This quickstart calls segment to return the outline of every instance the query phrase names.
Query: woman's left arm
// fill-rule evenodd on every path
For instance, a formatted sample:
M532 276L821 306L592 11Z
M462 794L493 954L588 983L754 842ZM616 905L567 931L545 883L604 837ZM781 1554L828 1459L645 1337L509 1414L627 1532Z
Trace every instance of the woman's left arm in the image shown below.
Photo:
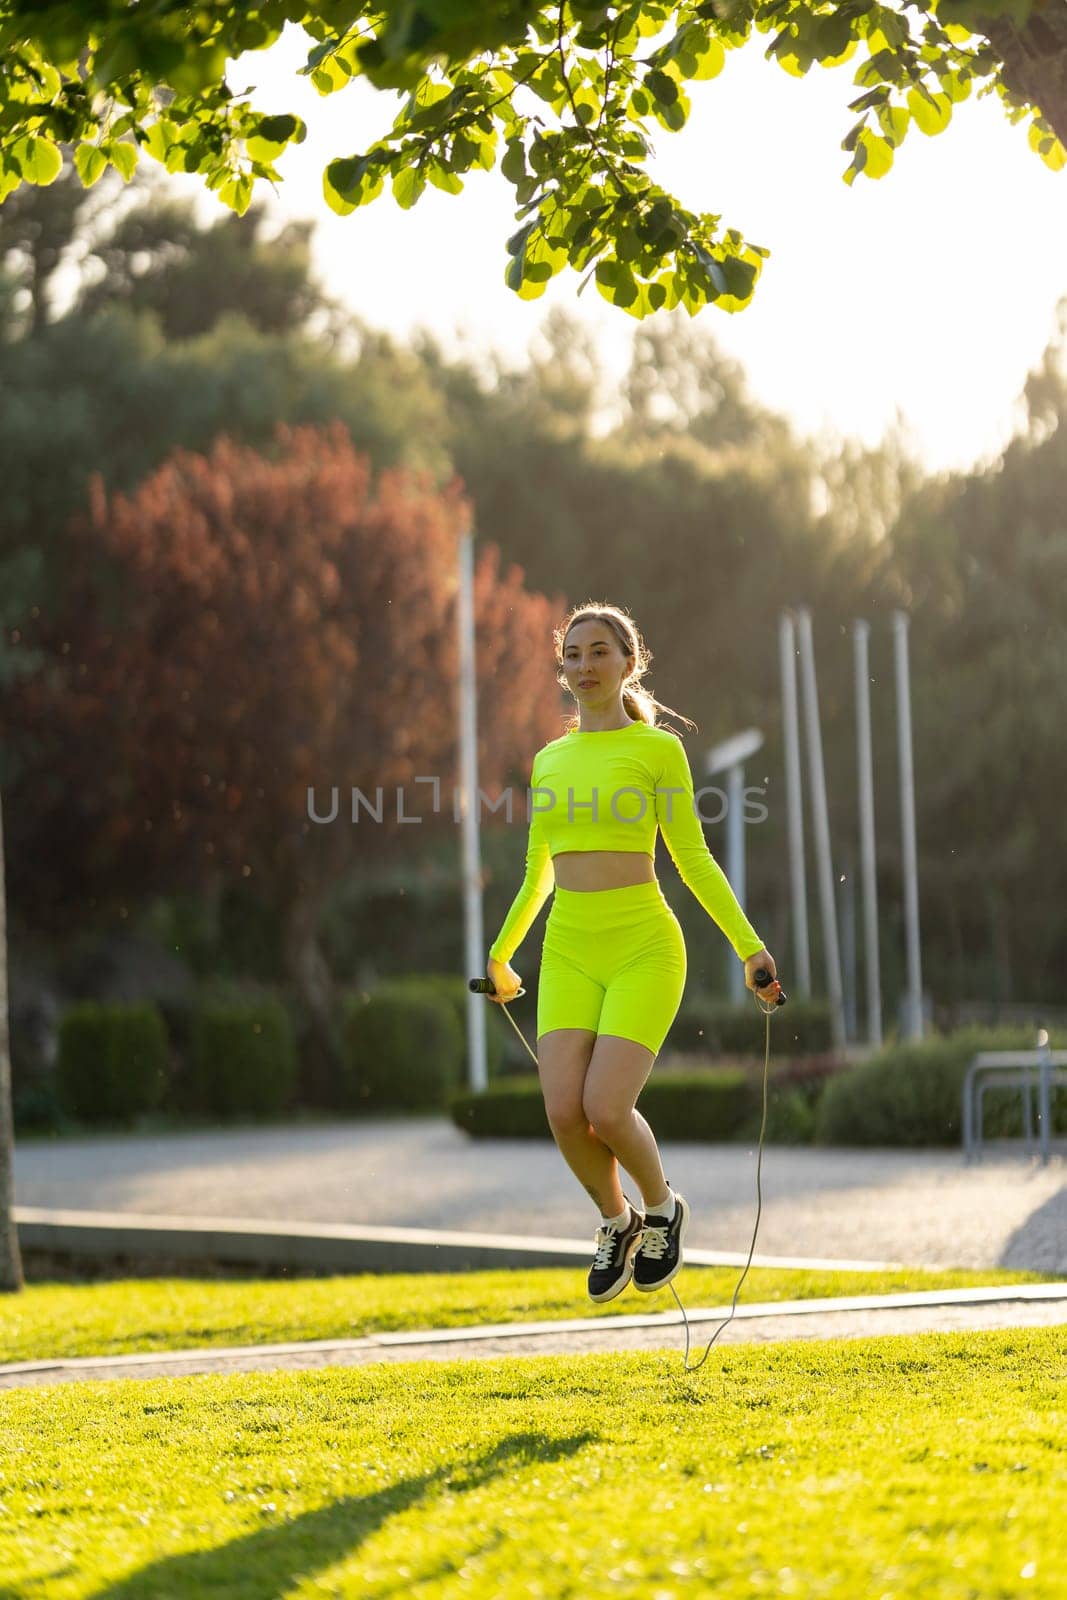
M746 962L746 981L750 988L748 959L766 953L761 939L747 919L724 872L710 851L695 809L693 779L687 753L681 742L672 734L665 743L664 757L656 785L656 814L661 832L682 880L730 942L739 959Z

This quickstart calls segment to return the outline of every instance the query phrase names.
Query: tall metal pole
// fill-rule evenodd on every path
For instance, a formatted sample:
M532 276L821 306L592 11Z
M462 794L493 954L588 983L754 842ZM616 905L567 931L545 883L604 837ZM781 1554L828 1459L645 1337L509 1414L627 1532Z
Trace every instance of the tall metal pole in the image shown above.
M908 1038L917 1040L923 1038L923 1024L914 789L908 650L908 615L897 609L893 614L894 650L896 681L905 914Z
M841 872L837 885L839 923L841 932L845 1030L849 1042L858 1038L857 968L858 964L856 921L855 875L852 849L846 845L841 854Z
M793 943L790 973L798 996L806 998L811 995L811 967L806 895L806 876L804 854L803 809L798 724L795 637L793 617L787 612L782 612L779 625L779 643L783 713L783 729Z
M458 626L462 868L464 911L466 974L481 974L484 964L478 792L476 700L473 581L473 537L469 530L461 537L459 553ZM477 1092L487 1088L487 1066L484 998L468 991L467 1006L468 1076L471 1089Z
M843 1052L846 1042L846 1036L828 815L810 612L807 608L799 608L797 614L800 648L803 697L807 740L825 961L833 1047Z
M853 627L857 731L859 806L867 1023L867 1039L872 1048L882 1044L882 1028L876 870L873 770L870 707L870 687L868 642L871 625L864 619L855 619Z

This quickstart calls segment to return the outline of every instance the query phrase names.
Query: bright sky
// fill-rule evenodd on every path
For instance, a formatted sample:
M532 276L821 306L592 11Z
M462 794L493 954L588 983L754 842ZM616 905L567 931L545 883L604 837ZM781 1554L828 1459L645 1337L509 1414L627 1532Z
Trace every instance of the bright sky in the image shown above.
M1056 303L1067 291L1067 171L1054 175L1028 147L1025 122L1012 127L994 96L958 105L949 129L930 140L913 128L887 177L844 185L841 139L851 124L854 63L795 79L763 58L763 38L731 54L718 80L690 84L693 111L685 130L673 135L651 123L655 176L689 209L712 210L770 251L751 309L732 317L709 306L697 318L746 369L755 396L792 417L800 431L856 436L874 444L900 412L915 449L930 469L965 465L994 453L1012 431L1022 384L1053 334ZM308 139L281 158L278 211L317 219L317 269L326 286L365 320L403 336L419 324L433 329L449 349L491 346L520 359L548 307L563 305L593 331L609 384L625 371L635 321L603 300L592 282L577 299L578 275L568 268L538 301L522 302L504 285L505 240L515 227L512 187L497 173L473 173L458 197L428 189L411 212L398 208L386 188L375 202L342 219L322 199L321 173L329 158L361 151L391 124L397 99L358 82L324 99L294 70L306 59L306 38L292 27L272 52L249 54L229 70L231 88L257 87L251 101L264 110L297 112L308 122Z

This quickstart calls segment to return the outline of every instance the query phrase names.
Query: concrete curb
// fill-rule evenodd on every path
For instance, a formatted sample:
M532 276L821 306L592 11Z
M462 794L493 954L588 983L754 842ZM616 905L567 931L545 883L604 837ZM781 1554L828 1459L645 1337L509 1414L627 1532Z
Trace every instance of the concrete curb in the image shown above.
M337 1364L360 1365L388 1359L418 1359L429 1354L451 1358L488 1353L547 1354L564 1347L568 1352L656 1347L656 1336L684 1327L679 1312L673 1312L381 1333L354 1339L335 1339L237 1347L219 1347L21 1362L0 1366L0 1390L40 1383L142 1376L182 1375L233 1370L271 1370ZM777 1320L812 1319L811 1337L871 1333L869 1312L906 1312L987 1311L1020 1304L1033 1309L1040 1322L1067 1322L1067 1282L1054 1282L738 1305L731 1326ZM723 1320L730 1314L728 1305L688 1311L689 1327ZM648 1335L635 1345L632 1336L641 1329ZM793 1337L793 1331L784 1332L763 1337ZM988 1319L977 1316L978 1326L988 1325ZM1008 1319L1014 1326L1031 1318ZM733 1342L746 1335L737 1329ZM967 1326L957 1317L952 1326Z
M493 1269L570 1266L589 1257L592 1243L557 1237L249 1219L64 1210L16 1206L13 1213L21 1249L82 1257L209 1261L334 1273L450 1272ZM904 1263L755 1255L753 1266L816 1270L857 1271L901 1270ZM689 1265L744 1266L748 1253L686 1249L686 1260Z

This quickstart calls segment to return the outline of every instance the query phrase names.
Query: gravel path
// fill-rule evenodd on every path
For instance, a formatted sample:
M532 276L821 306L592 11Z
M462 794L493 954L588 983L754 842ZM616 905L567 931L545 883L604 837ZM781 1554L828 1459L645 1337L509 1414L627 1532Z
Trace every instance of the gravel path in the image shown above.
M18 1205L439 1228L592 1239L597 1216L551 1141L513 1140L472 1141L442 1117L365 1120L286 1129L213 1130L205 1133L22 1142L15 1151L15 1198ZM1010 1267L1067 1273L1067 1160L1061 1152L1044 1168L1015 1149L995 1152L977 1167L965 1167L958 1151L846 1150L767 1146L763 1162L763 1212L757 1249L764 1254L883 1260L942 1266ZM755 1213L755 1152L745 1146L662 1143L667 1178L690 1199L694 1213L688 1241L695 1248L747 1251Z

